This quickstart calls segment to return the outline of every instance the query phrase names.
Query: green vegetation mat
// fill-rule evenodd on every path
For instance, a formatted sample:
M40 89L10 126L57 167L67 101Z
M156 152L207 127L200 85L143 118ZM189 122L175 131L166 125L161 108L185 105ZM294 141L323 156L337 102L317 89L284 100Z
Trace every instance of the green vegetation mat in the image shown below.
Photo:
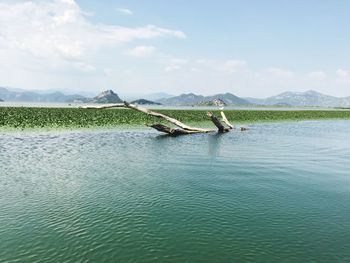
M129 109L105 109L101 110L95 109L65 108L44 108L10 107L0 107L0 127L5 128L25 129L36 128L78 128L101 127L128 126L150 124L160 121L158 119ZM233 123L244 123L292 120L307 120L330 119L350 119L350 111L346 110L285 110L226 110L225 113L229 121ZM208 123L208 118L206 115L206 110L156 110L186 123ZM220 116L219 111L213 111L218 116Z

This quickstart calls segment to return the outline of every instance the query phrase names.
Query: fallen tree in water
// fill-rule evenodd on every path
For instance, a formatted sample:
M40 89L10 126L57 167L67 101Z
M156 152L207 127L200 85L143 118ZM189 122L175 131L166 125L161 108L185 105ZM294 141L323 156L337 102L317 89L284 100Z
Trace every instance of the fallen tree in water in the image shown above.
M215 132L215 130L195 127L192 127L185 124L174 118L168 116L164 114L156 112L134 104L129 103L125 101L122 103L113 104L94 106L87 106L82 108L91 109L99 109L122 108L127 108L141 112L148 115L162 119L178 127L179 128L173 128L159 123L150 125L147 126L154 128L158 131L166 133L173 136L189 134L202 133L206 133ZM222 121L211 112L208 112L207 115L217 128L218 133L223 133L228 132L232 129L234 129L234 127L227 119L223 111L221 111Z

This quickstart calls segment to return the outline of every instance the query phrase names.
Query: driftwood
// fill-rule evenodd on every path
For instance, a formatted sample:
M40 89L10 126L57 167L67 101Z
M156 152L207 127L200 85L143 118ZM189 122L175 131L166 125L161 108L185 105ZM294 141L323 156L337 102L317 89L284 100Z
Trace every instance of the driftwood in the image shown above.
M188 134L191 133L204 133L213 132L213 130L209 129L198 128L189 126L175 119L163 114L156 112L150 110L139 106L137 105L131 104L125 101L123 102L125 103L110 104L98 106L88 106L83 108L92 109L100 109L117 108L121 108L119 107L132 109L138 111L139 111L148 115L160 118L165 120L171 123L185 131L188 131ZM168 133L172 133L170 132L166 132L167 129L164 129L164 132ZM187 133L184 132L183 134L187 134ZM168 127L166 127L170 129L172 128ZM162 125L165 127L167 126Z
M206 133L211 132L214 130L200 128L192 127L188 126L177 120L166 115L156 112L150 110L136 105L131 104L125 101L124 103L127 108L129 108L145 113L145 114L160 118L165 120L173 124L186 131L190 131L200 133Z
M146 114L152 116L165 120L180 128L172 128L168 126L161 124L153 124L148 126L157 130L158 131L166 133L173 136L198 133L208 133L213 132L216 130L192 127L185 124L176 119L160 113L141 107L137 105L131 104L125 101L123 102L125 103L108 104L96 106L87 106L81 108L92 109L98 109L121 108L127 108L135 110ZM212 112L208 112L207 115L211 120L217 128L219 133L227 132L234 128L234 127L227 119L223 111L221 111L222 120L228 127L227 129L224 125Z
M221 112L222 120L230 129L234 129L234 126L228 121L224 112L222 110Z
M148 126L151 127L161 132L163 132L173 136L184 135L189 134L200 133L197 131L192 131L175 128L177 129L175 129L162 124L153 124Z
M221 122L212 112L208 112L207 115L218 129L218 132L221 133L227 132L231 129L225 127Z

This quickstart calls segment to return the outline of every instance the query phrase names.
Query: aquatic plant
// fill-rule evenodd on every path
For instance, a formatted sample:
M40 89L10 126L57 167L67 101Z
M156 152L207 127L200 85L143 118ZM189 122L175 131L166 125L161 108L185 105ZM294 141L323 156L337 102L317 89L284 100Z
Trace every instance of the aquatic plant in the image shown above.
M152 124L160 121L154 117L149 116L139 112L127 109L106 109L102 110L98 109L64 108L41 108L19 107L0 107L0 127L8 127L21 129L32 128L84 128L104 126L118 126L137 125ZM233 123L245 123L275 121L290 120L307 120L330 119L350 119L350 110L225 110L226 117ZM177 119L182 122L195 123L208 123L208 118L206 115L206 110L156 110L159 112ZM220 111L213 110L214 115L220 116Z

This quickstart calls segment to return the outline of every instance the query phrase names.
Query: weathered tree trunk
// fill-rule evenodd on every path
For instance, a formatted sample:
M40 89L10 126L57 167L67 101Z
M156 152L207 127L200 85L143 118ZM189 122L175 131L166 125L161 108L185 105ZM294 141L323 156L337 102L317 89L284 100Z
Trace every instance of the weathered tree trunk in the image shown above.
M200 133L197 131L191 131L180 129L175 129L162 124L153 124L148 126L151 127L161 132L163 132L173 136L184 135L189 134Z
M231 129L234 129L234 126L228 121L224 112L222 111L221 110L221 114L223 122Z
M207 116L211 119L214 124L218 129L218 132L221 133L227 132L231 129L225 127L215 115L211 112L207 112Z
M166 115L156 112L152 111L148 109L131 104L125 101L124 103L127 108L129 108L145 113L145 114L160 118L165 120L179 127L184 130L189 131L193 131L201 133L206 133L214 131L212 130L193 127L186 125L179 121Z
M127 108L135 110L146 114L152 116L165 120L180 128L175 129L162 124L154 124L149 126L161 132L163 132L173 136L198 133L205 133L214 132L214 130L194 127L189 126L183 123L176 119L160 113L141 107L137 105L131 104L125 101L122 103L110 104L98 106L87 106L82 108L91 109L97 109L120 108ZM223 121L229 128L226 128L216 116L212 112L208 112L207 115L218 129L218 132L222 133L230 131L233 127L233 125L229 123L224 113L222 111L221 114Z

